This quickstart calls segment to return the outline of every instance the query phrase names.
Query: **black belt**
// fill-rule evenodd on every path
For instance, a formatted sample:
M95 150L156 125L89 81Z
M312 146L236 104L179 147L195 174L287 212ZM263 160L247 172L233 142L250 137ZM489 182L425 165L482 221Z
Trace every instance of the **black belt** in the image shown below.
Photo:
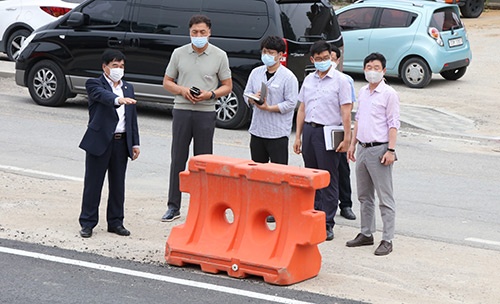
M381 145L388 144L388 142L375 142L365 143L359 142L360 145L365 148L370 147L378 146Z
M124 139L126 137L126 133L114 133L114 139L117 140Z
M324 127L324 125L313 122L306 122L306 124L308 124L314 128L320 128Z

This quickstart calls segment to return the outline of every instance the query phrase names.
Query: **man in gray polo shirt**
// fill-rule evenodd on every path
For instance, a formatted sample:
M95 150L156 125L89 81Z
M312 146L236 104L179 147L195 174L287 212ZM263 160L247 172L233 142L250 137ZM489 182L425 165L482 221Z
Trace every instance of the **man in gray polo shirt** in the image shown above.
M215 109L215 103L218 97L229 95L232 89L231 73L226 52L207 42L211 32L211 22L209 18L203 15L194 15L189 22L191 43L175 49L168 64L164 78L163 85L166 90L175 95L173 112L171 158L168 201L168 209L161 221L172 221L180 217L181 195L179 187L179 173L185 169L189 154L189 147L193 138L194 142L194 155L205 154L212 154L213 148L213 138L216 118ZM199 90L191 90L192 86Z

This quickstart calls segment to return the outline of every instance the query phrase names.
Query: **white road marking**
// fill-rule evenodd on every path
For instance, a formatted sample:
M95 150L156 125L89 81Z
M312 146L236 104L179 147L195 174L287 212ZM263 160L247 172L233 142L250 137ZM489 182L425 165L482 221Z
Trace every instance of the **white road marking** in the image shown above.
M65 175L58 174L42 171L33 170L29 169L21 168L12 166L8 166L0 165L0 170L4 170L23 173L29 174L33 174L50 177L68 180L74 181L83 182L83 178L81 178Z
M291 299L255 292L217 285L177 278L167 276L132 270L84 261L71 259L22 250L19 250L0 246L0 252L10 254L44 260L59 263L71 265L93 269L143 278L198 288L236 295L279 303L296 304L311 304L313 303Z
M491 245L498 246L500 246L500 242L488 240L476 238L466 238L465 241L467 241L479 243Z

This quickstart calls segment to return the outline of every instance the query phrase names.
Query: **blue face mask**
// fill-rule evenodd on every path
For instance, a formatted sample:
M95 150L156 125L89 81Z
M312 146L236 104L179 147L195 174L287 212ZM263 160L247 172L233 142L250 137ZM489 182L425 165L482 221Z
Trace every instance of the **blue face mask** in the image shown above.
M332 63L332 61L330 60L327 60L319 62L314 62L314 65L315 67L318 71L323 72L327 71L330 67Z
M191 37L191 42L195 47L199 48L203 48L208 42L208 37L204 36L206 37Z
M261 57L262 62L267 66L272 66L277 63L276 62L274 58L274 56L267 54L262 54Z

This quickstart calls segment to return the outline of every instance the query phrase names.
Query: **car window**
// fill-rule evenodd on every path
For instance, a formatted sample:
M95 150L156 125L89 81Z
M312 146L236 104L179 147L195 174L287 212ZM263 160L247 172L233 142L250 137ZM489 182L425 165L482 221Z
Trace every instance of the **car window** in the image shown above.
M266 3L260 0L254 1L239 1L237 5L231 0L203 0L202 13L208 16L213 22L211 32L213 37L236 38L246 38L257 39L263 37L269 25L268 10Z
M113 0L97 0L91 2L87 5L82 8L81 12L89 16L89 20L87 24L90 27L115 27L119 25L123 18L126 5L127 1Z
M445 8L434 11L430 26L436 28L440 31L446 31L454 29L462 28L463 26L459 16L452 8Z
M321 39L328 40L341 41L341 36L340 29L333 8L326 6L320 2L316 3L290 4L280 4L281 16L281 20L285 38L295 41L315 41Z
M371 27L375 14L377 8L366 7L368 8L360 8L348 10L341 13L337 16L340 27L342 31L366 29Z
M182 35L189 35L189 21L192 15L199 13L201 6L201 0L189 0L175 1L165 0L161 1L155 0L141 0L134 3L134 19L136 21L131 24L131 30L135 32L165 34Z
M407 27L411 25L416 18L416 14L405 11L394 9L383 9L381 15L381 16L378 28L383 28Z

